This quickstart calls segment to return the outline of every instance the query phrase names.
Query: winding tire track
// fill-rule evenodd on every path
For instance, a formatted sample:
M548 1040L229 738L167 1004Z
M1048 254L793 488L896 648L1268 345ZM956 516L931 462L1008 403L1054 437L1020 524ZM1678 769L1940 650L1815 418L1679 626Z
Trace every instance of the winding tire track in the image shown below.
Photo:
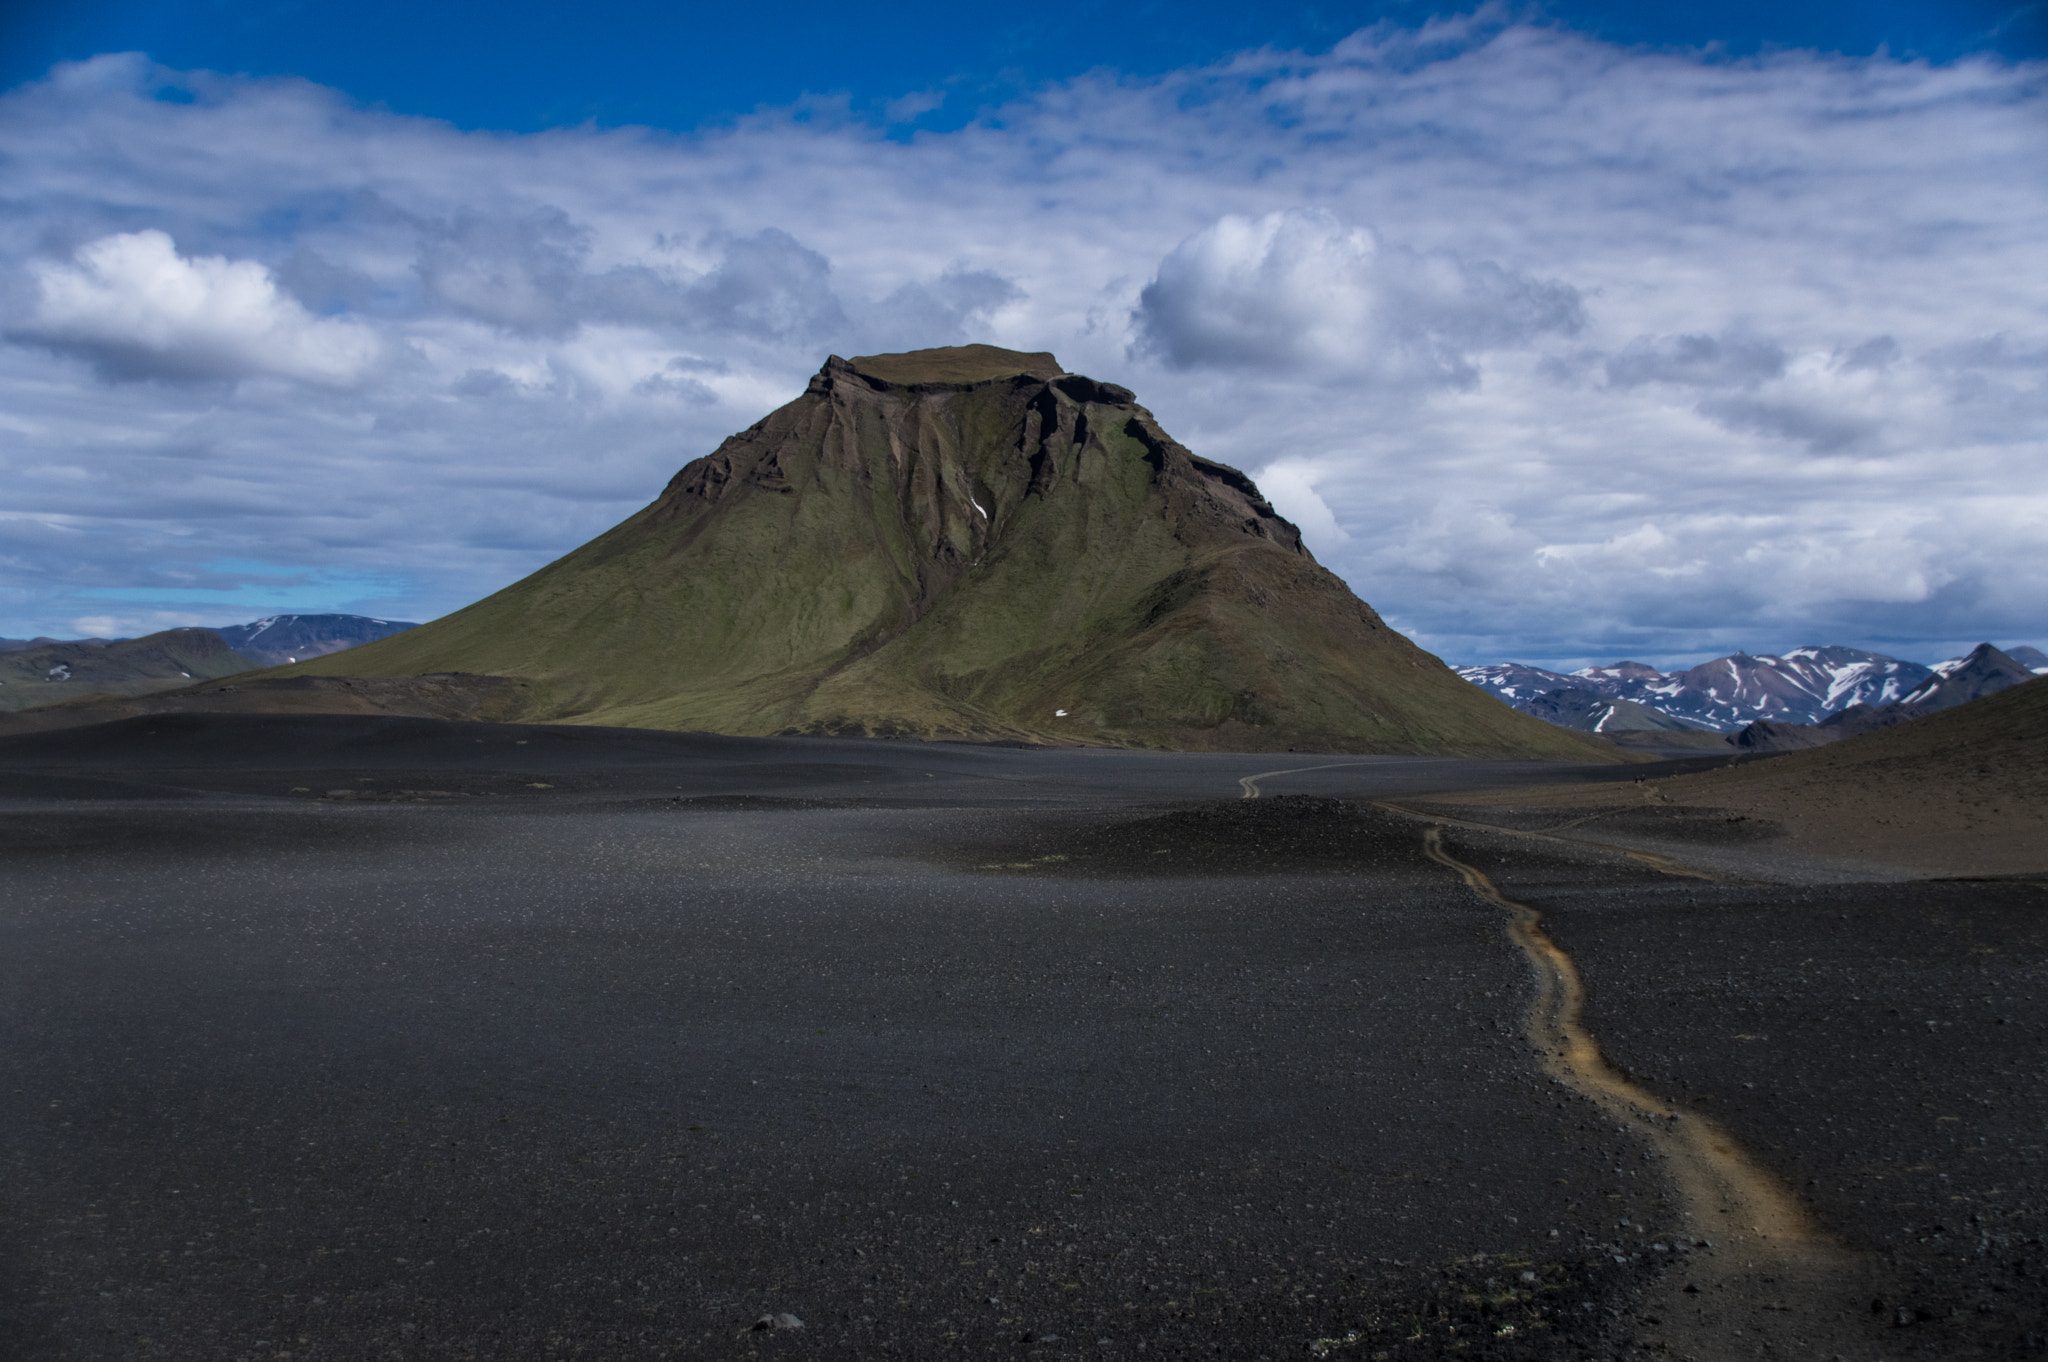
M1792 1356L1875 1359L1882 1353L1843 1327L1869 1275L1869 1263L1821 1230L1788 1187L1749 1157L1734 1138L1709 1118L1683 1111L1633 1083L1605 1057L1584 1019L1586 989L1575 962L1544 930L1540 910L1505 895L1484 872L1454 857L1442 844L1445 827L1607 851L1669 875L1732 883L1733 879L1631 848L1423 814L1385 801L1375 807L1424 824L1423 849L1429 858L1455 872L1473 893L1507 913L1507 934L1528 960L1537 993L1524 1020L1524 1033L1546 1075L1596 1104L1604 1114L1645 1142L1663 1164L1698 1248L1643 1295L1634 1322L1637 1343L1697 1362L1719 1362ZM1244 798L1260 798L1260 782L1276 776L1364 763L1332 763L1240 778Z
M1802 1354L1825 1345L1825 1356L1865 1355L1840 1334L1844 1306L1855 1293L1864 1270L1858 1259L1817 1225L1787 1186L1748 1156L1733 1137L1710 1119L1677 1108L1632 1082L1606 1059L1584 1019L1586 990L1573 959L1544 931L1540 910L1506 896L1488 876L1445 850L1441 824L1423 830L1424 852L1459 875L1471 891L1508 914L1507 935L1523 953L1535 977L1536 996L1524 1020L1524 1033L1546 1074L1595 1103L1605 1114L1644 1141L1664 1165L1692 1234L1712 1246L1697 1252L1651 1290L1638 1323L1640 1341L1661 1344L1702 1362ZM1668 873L1708 877L1660 857L1613 848Z
M1474 893L1508 912L1508 934L1528 961L1536 980L1536 995L1523 1027L1546 1073L1598 1104L1606 1113L1641 1136L1666 1161L1693 1226L1707 1236L1739 1243L1808 1245L1826 1242L1795 1197L1770 1173L1753 1163L1732 1138L1705 1117L1684 1114L1631 1081L1606 1060L1583 1018L1586 991L1574 962L1544 931L1539 910L1504 895L1487 875L1444 850L1441 828L1432 826L1423 833L1425 854L1459 874Z
M1242 791L1242 799L1256 799L1261 797L1260 782L1277 776L1371 764L1370 760L1348 762L1328 763L1306 767L1267 771L1240 778L1238 782Z

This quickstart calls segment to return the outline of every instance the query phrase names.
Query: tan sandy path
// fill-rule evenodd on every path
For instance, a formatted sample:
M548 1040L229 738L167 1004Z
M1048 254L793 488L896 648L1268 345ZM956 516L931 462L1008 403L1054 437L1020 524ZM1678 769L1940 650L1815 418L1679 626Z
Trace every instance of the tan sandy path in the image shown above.
M1477 895L1509 913L1508 932L1534 972L1538 992L1525 1020L1525 1034L1547 1074L1597 1104L1607 1116L1642 1139L1665 1166L1691 1234L1709 1244L1664 1275L1644 1303L1640 1343L1695 1362L1724 1362L1762 1357L1876 1358L1846 1325L1870 1275L1870 1266L1815 1224L1788 1187L1756 1162L1715 1121L1684 1111L1631 1082L1607 1061L1583 1019L1585 989L1574 962L1544 931L1540 911L1504 895L1488 876L1445 851L1440 826L1423 830L1425 854L1456 872ZM1715 878L1672 863L1669 872Z

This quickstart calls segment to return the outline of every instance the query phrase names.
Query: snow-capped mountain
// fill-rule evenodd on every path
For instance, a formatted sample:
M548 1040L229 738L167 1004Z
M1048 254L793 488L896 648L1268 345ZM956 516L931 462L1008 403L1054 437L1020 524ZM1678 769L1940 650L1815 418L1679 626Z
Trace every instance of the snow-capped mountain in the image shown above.
M1583 688L1566 688L1549 691L1525 703L1524 712L1558 726L1587 732L1608 733L1656 731L1700 731L1700 726L1692 722L1672 717L1650 707L1631 701L1605 698Z
M417 626L411 621L392 621L345 614L276 615L245 624L213 629L234 649L268 667L320 656L383 638Z
M1841 646L1801 647L1781 656L1738 653L1669 674L1632 660L1565 673L1515 663L1455 668L1458 674L1519 710L1558 725L1587 731L1614 732L1667 726L1736 733L1762 721L1774 733L1822 728L1822 741L1883 726L1971 700L2048 673L2048 654L2027 645L2002 651L1986 643L1964 656L1928 666Z
M1985 696L2032 679L2039 673L2011 654L1984 643L1962 659L1955 659L1936 668L1936 673L1903 697L1901 703L1923 713L1930 713Z
M1735 731L1757 720L1810 725L1854 704L1881 705L1895 702L1931 676L1930 669L1916 663L1839 646L1795 648L1783 656L1735 654L1668 675L1636 678L1616 684L1615 694L1722 731Z
M1611 700L1629 700L1700 728L1732 733L1757 720L1811 725L1854 705L1881 706L1895 703L1936 675L1935 668L1842 646L1810 646L1792 650L1782 656L1739 653L1669 674L1639 662L1625 661L1564 674L1519 664L1458 668L1459 674L1525 712L1539 697L1558 689L1581 689Z
M417 626L415 622L388 620L345 614L291 614L270 616L244 624L225 626L178 626L207 628L240 654L266 667L321 656L383 638ZM61 639L39 637L28 640L0 638L0 654L61 645L100 647L128 640L99 638Z
M1549 692L1564 689L1590 689L1573 676L1523 664L1510 663L1485 666L1468 666L1454 668L1458 675L1517 708Z
M1605 667L1583 668L1570 674L1573 684L1585 686L1598 692L1619 694L1630 689L1649 688L1667 679L1663 673L1645 664L1624 660Z

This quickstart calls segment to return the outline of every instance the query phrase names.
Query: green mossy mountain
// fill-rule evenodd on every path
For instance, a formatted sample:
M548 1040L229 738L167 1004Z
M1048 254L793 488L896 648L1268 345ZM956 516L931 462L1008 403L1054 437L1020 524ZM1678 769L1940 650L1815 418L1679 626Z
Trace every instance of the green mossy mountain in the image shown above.
M464 672L524 679L530 719L746 734L869 734L1249 750L1287 749L1602 759L1612 748L1521 715L1463 680L1389 627L1313 557L1245 475L1183 449L1124 388L1063 372L1053 356L970 346L827 362L803 395L681 470L656 501L606 534L482 602L399 635L269 675L385 677Z

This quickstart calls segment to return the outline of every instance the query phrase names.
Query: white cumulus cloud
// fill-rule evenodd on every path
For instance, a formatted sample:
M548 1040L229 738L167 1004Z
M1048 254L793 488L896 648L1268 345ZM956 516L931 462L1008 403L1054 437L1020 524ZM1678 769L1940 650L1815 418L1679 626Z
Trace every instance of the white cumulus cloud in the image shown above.
M1302 460L1283 459L1256 471L1257 485L1276 509L1299 527L1312 551L1327 553L1338 548L1350 538L1331 509L1316 492L1315 483L1318 474L1315 465Z
M1162 261L1152 282L1141 292L1135 317L1141 345L1176 367L1233 366L1308 373L1369 374L1392 382L1428 386L1471 386L1477 378L1473 354L1517 344L1546 333L1573 333L1584 324L1579 294L1566 284L1532 278L1488 261L1469 261L1450 251L1423 252L1384 244L1370 228L1346 225L1328 210L1295 208L1251 218L1229 214L1183 241Z
M38 261L29 265L39 290L35 309L15 334L87 358L104 373L115 378L236 379L266 373L327 384L343 384L356 380L375 359L379 348L374 332L355 322L317 317L278 287L267 267L257 261L181 256L168 233L155 229L104 236L81 247L69 263Z

